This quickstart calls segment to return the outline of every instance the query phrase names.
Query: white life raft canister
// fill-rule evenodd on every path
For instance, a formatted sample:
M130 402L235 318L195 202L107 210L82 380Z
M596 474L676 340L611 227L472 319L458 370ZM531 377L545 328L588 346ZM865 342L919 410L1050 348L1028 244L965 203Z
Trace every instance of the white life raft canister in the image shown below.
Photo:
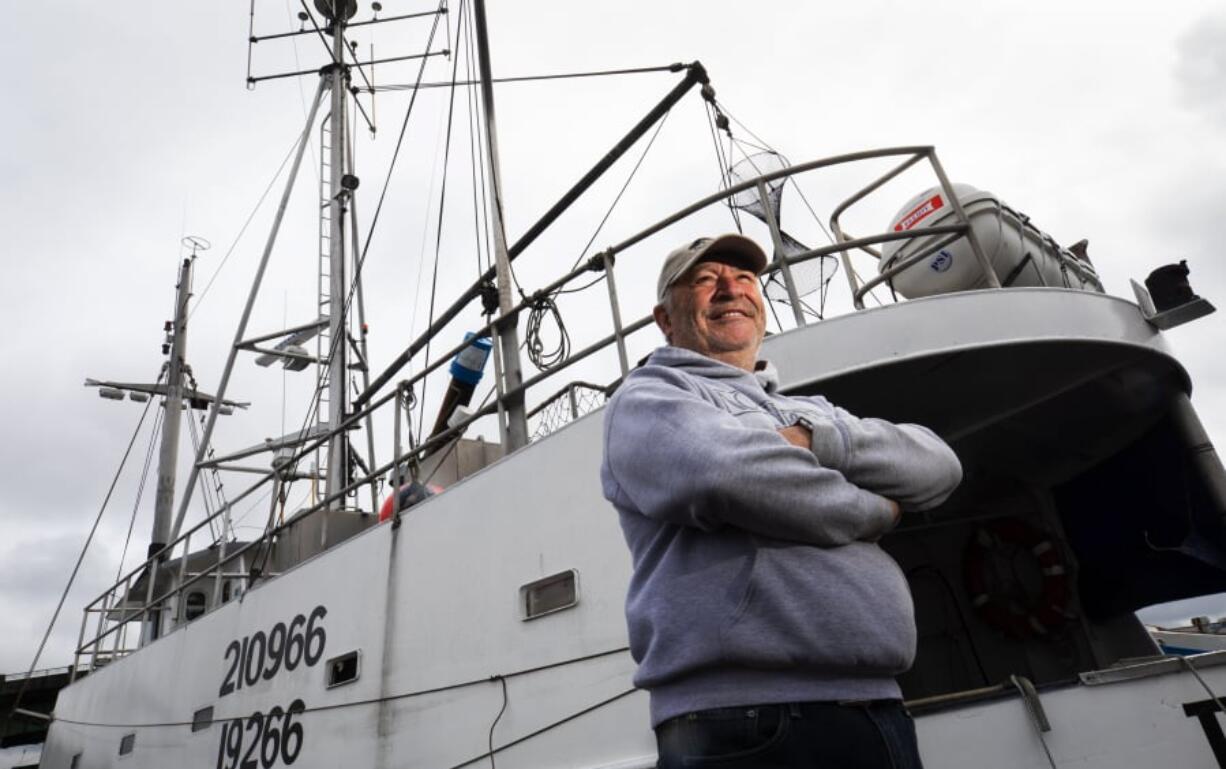
M991 193L966 184L954 184L953 188L984 252L1004 287L1053 287L1103 292L1102 286L1090 263L1058 245L1053 238L1031 224L1028 217L1011 208ZM895 291L908 299L989 287L989 283L966 237L962 237L899 273L891 280ZM914 197L904 205L891 221L890 230L894 232L912 231L920 235L928 227L957 224L955 211L941 188L934 187ZM941 236L931 235L905 240L884 243L878 271L883 272L898 262L930 246Z

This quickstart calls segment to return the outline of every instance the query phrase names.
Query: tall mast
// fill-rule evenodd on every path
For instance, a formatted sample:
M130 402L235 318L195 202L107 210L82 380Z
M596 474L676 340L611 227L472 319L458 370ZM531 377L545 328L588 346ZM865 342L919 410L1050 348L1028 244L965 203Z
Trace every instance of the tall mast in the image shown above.
M329 320L327 372L327 403L326 426L333 434L327 445L326 492L329 496L348 484L348 436L338 431L347 413L347 371L348 347L346 313L346 261L344 241L344 218L348 193L343 184L345 173L345 134L346 84L348 69L344 63L344 29L356 6L351 0L330 0L327 4L317 2L316 7L326 11L332 38L331 50L333 60L329 68L328 78L330 91L329 146L322 149L329 154L328 206L329 224ZM344 505L343 497L332 504L339 509Z
M193 246L193 254L182 261L177 285L175 309L167 368L167 387L163 404L164 412L159 455L153 527L148 552L148 558L163 549L170 540L170 530L173 512L180 431L183 404L187 333L187 306L190 293L192 269L196 254Z
M494 100L484 0L475 0L474 9L477 38L477 48L485 127L491 216L497 284L501 322L497 331L502 360L503 393L519 386L523 382L519 356L519 341L516 317L507 317L514 304L511 289L510 261L505 237L496 133ZM506 405L506 452L510 453L528 443L524 398L520 395L509 400Z

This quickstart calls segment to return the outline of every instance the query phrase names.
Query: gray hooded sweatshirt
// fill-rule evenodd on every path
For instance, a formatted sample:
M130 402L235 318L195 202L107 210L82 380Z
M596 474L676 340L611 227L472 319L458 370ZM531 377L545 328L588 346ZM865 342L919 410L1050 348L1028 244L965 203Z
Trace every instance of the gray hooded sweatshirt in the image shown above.
M897 564L875 542L894 525L890 499L906 510L924 510L944 501L961 480L961 466L951 449L926 427L857 418L819 396L789 397L777 393L778 375L768 362L753 374L690 351L667 346L657 349L643 366L630 373L605 411L602 475L603 494L617 508L634 567L626 602L630 647L638 666L635 684L650 691L653 726L677 715L709 708L769 703L892 698L901 695L893 676L908 669L916 652L913 607L907 583ZM776 430L802 422L814 434L810 452L788 443Z

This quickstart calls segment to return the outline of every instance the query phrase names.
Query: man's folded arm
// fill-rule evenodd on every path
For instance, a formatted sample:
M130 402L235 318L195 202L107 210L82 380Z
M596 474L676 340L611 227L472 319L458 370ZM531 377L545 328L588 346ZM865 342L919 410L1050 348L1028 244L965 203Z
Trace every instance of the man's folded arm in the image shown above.
M888 499L850 483L839 471L820 465L812 454L789 444L773 430L747 427L733 416L686 390L666 382L640 380L616 398L606 417L606 462L610 473L628 503L648 517L712 531L726 524L768 537L834 547L858 540L876 540L894 524L894 507Z
M898 502L904 510L923 510L937 506L951 495L962 479L961 464L953 450L929 428L914 424L897 424L875 418L859 418L823 399L811 398L829 411L830 417L817 420L814 429L813 451L819 462L840 470L850 482Z

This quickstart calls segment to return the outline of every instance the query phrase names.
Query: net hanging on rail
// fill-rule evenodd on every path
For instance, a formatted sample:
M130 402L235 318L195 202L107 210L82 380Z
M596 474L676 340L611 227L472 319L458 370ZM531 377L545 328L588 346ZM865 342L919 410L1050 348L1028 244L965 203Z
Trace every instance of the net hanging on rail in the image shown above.
M740 184L760 176L787 168L790 164L785 157L775 151L763 151L748 156L731 167L728 172L728 186ZM834 258L828 255L790 266L798 297L803 297L820 289L830 280L836 269ZM776 264L781 257L790 257L806 252L809 248L782 230L781 204L783 188L788 176L766 182L768 201L780 226L782 246L774 256ZM732 195L731 203L735 208L750 214L769 225L767 213L757 188L750 188ZM770 300L787 303L788 296L782 272L776 267L765 272L765 293Z

